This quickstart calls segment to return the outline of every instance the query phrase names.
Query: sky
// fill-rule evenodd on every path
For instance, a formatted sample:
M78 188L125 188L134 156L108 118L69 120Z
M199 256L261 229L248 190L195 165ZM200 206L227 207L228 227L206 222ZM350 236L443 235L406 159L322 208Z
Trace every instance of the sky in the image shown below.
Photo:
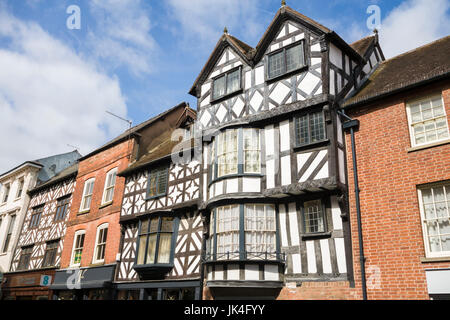
M0 0L0 172L5 172L23 162L72 151L76 147L83 156L129 128L127 123L106 113L108 111L130 120L136 125L183 101L188 102L195 110L197 101L188 92L212 51L226 26L230 34L255 47L281 5L280 0L175 0L155 1L133 0ZM378 6L381 18L379 27L380 43L387 59L450 34L450 0L326 0L287 0L287 5L333 30L349 43L373 33L366 23L374 12L367 9L372 5ZM74 17L73 5L79 8L79 28L68 28Z

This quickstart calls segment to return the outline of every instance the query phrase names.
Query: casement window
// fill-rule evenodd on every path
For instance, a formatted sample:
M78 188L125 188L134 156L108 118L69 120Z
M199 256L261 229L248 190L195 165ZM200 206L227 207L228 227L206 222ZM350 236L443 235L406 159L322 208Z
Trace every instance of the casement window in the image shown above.
M2 202L5 203L7 202L10 191L10 184L6 184L5 186L4 184L3 193L3 197Z
M21 197L23 192L24 183L24 179L20 179L18 182L18 187L16 197L17 199Z
M108 172L107 175L105 182L104 191L103 190L102 204L106 204L112 202L113 200L114 190L116 179L117 172L117 168L115 168Z
M97 228L96 241L93 263L99 263L104 261L106 244L108 228L108 224L107 223L102 225Z
M168 165L164 165L150 170L149 175L148 187L147 196L149 198L162 196L166 195L167 190L168 176Z
M411 144L413 147L423 145L448 139L450 138L446 114L442 96L438 95L415 102L407 104L407 112L410 132Z
M304 233L306 234L321 233L326 232L326 227L325 212L324 207L321 200L315 200L311 201L303 202L303 211Z
M239 257L239 236L240 232L239 223L240 220L239 215L239 205L234 205L230 206L226 206L217 208L215 213L216 215L216 226L217 248L217 259L231 259Z
M43 260L42 267L50 267L55 265L59 242L59 238L58 240L55 240L47 242L44 256Z
M35 228L39 226L39 225L43 210L44 210L44 206L43 204L39 206L32 209L32 213L29 226L29 229Z
M173 243L172 242L174 230L174 217L157 217L155 218L150 218L140 221L138 243L138 250L137 263L138 265L157 264L167 264L172 263L171 259L171 255Z
M267 61L268 65L267 72L267 76L268 80L272 79L285 74L299 69L306 66L304 48L304 42L302 41L289 46L287 46L268 55Z
M213 80L212 89L212 100L216 100L225 96L233 93L241 89L241 67L231 70L217 77Z
M450 182L439 184L437 184L431 187L426 187L418 189L418 193L423 232L424 239L427 257L437 257L450 256Z
M93 178L88 180L87 180L84 185L84 188L83 193L81 206L80 210L81 212L89 210L90 208L92 197L95 179Z
M18 266L18 270L26 270L28 269L32 254L33 250L33 245L30 246L22 247L22 250L21 255L19 259Z
M58 199L56 211L54 219L55 222L64 220L66 216L69 206L70 200L70 196L66 196L66 197Z
M5 253L9 250L8 249L12 235L12 234L14 227L16 216L17 215L11 215L7 232L2 252Z
M81 260L84 244L85 234L85 230L81 230L76 232L74 237L74 241L71 259L71 266L78 266L81 264Z
M307 114L295 117L295 126L296 142L296 146L301 146L313 143L322 141L326 139L326 132L323 111L316 112Z
M276 253L276 230L275 209L273 205L253 204L246 204L244 213L245 217L245 242L247 258L254 257L264 257L263 253Z
M228 175L234 174L257 173L261 173L261 160L260 156L261 152L260 139L260 130L252 128L243 128L239 129L230 129L223 131L217 135L214 145L216 150L216 154L212 153L212 163L213 165L217 163L217 178ZM239 154L239 150L242 150L242 166L240 166ZM214 159L216 155L218 159Z

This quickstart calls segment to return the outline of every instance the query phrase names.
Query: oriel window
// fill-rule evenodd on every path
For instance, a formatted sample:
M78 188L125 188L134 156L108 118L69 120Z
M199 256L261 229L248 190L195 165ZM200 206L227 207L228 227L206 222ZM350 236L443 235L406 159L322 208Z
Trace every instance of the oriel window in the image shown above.
M143 220L141 220L139 232L137 264L139 265L150 264L167 264L171 262L170 259L172 247L172 237L174 225L174 217L156 217Z

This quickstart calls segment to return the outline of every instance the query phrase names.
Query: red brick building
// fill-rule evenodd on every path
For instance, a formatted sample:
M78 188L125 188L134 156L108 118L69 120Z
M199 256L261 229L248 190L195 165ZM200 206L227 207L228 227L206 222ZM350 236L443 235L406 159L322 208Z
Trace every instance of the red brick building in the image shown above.
M448 298L450 294L450 81L450 61L447 56L450 51L450 37L446 37L430 44L382 62L361 86L357 94L343 103L343 110L348 117L359 121L359 127L354 134L357 166L357 175L360 192L360 206L368 299L429 299ZM351 230L353 242L353 255L356 289L361 292L361 274L358 237L358 230L351 134L347 131L345 137L349 193Z

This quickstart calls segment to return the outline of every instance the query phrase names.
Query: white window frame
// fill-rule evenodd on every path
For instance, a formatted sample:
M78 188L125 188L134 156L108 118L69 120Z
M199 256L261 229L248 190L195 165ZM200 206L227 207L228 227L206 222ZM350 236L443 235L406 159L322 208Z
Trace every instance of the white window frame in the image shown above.
M73 244L71 257L70 264L71 267L77 267L81 265L81 260L80 258L80 263L75 264L74 262L76 245L78 236L80 236L84 234L84 239L83 243L82 252L83 252L85 246L86 236L86 231L84 230L79 230L75 232L73 240Z
M102 201L102 205L111 203L113 202L115 187L117 176L118 167L113 169L111 169L106 175L104 187L103 192ZM108 190L110 189L114 190L112 192L111 200L106 201L107 190ZM111 175L112 175L115 174L114 180L114 184L108 186L108 180Z
M10 197L11 187L11 183L9 182L7 183L5 183L2 188L3 189L2 196L2 204L7 203L7 201ZM8 191L8 192L5 191L9 190Z
M406 103L406 107L408 123L408 131L409 129L411 147L417 147L424 146L445 141L450 140L450 134L445 105L442 93L439 93L415 100L410 101ZM410 108L412 104L421 103L426 101L430 101L430 102L434 99L440 97L442 104L444 114L441 116L436 118L432 118L426 121L434 120L440 118L445 118L446 128L449 135L445 138L438 139L433 141L416 144L414 132L413 127L411 112Z
M240 245L239 241L240 233L240 206L238 204L223 206L216 208L216 224L215 237L217 237L217 260L221 260L229 258L232 259L239 259L240 253ZM225 251L225 247L231 247L231 250ZM232 214L233 212L238 215L234 216ZM234 238L237 242L233 241ZM223 250L220 248L223 247Z
M24 192L23 193L24 189L23 191L25 185L25 181L24 177L22 177L18 179L18 184L16 192L16 196L15 198L16 200L21 198L23 196ZM22 189L20 196L19 194L18 194L21 189ZM20 188L21 186L22 184L22 188Z
M432 252L429 245L428 234L426 220L425 216L424 205L422 195L422 191L434 188L439 188L444 187L444 198L447 204L449 203L450 199L448 199L446 192L446 188L450 188L450 182L446 182L444 183L438 183L430 185L417 188L421 221L422 228L422 232L424 244L426 257L431 258L450 257L450 250L448 251ZM449 207L447 214L450 215L450 211ZM433 205L434 203L434 194L433 197Z
M105 242L99 242L100 238L99 240L100 231L109 228L109 224L108 223L104 223L97 227L97 230L95 240L95 246L93 258L92 263L100 263L104 262L106 252L107 234ZM100 245L104 245L105 249L104 250L103 259L97 259L97 256L99 248Z
M83 194L82 197L82 201L81 203L79 212L82 212L89 211L92 203L92 198L95 181L95 178L91 178L87 180L86 180L84 184ZM86 194L87 190L87 186L92 182L92 193L88 194ZM85 208L86 200L87 197L91 196L91 200L88 208Z

